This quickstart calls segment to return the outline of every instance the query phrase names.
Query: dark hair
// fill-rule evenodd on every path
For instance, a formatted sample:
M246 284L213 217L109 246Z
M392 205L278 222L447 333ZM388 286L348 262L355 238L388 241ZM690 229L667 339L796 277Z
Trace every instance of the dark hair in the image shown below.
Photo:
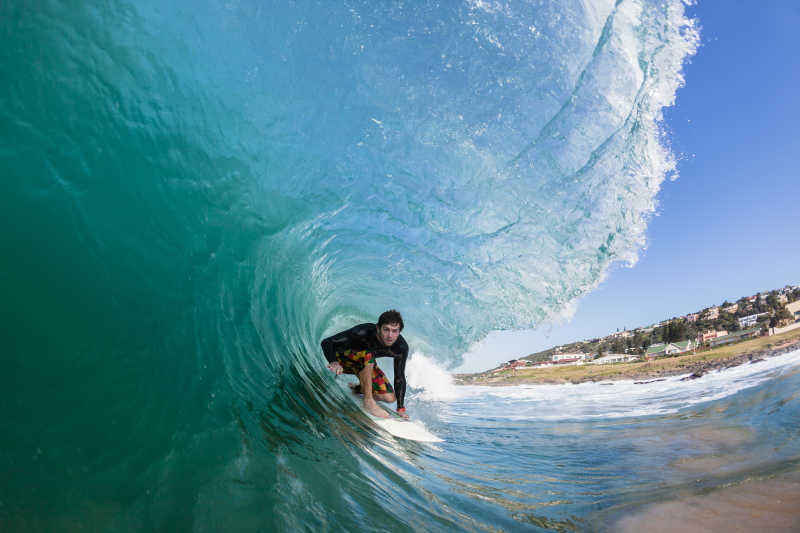
M399 324L401 332L403 330L404 326L403 320L401 314L397 310L391 309L381 314L378 320L377 327L380 329L383 324Z

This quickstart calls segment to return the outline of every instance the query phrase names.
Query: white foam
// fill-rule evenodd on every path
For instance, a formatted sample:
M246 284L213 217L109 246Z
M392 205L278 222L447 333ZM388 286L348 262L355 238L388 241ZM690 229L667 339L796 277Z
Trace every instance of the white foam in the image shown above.
M637 384L633 381L551 385L524 385L505 387L467 386L459 387L461 397L442 410L444 417L486 417L513 420L550 420L614 418L668 414L693 405L721 399L774 378L800 365L800 351L794 351L751 364L746 363L726 370L711 372L697 379L682 381L685 376L673 376L663 380Z
M426 401L447 401L457 399L463 395L463 388L455 384L450 373L442 367L438 365L436 361L417 351L412 354L407 363L406 374L409 387L414 387L413 397Z

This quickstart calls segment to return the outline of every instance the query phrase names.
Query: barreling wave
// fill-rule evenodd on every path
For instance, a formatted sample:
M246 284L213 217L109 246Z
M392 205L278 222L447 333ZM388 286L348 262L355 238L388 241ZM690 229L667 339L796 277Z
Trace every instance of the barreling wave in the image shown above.
M3 467L18 476L8 506L19 521L43 503L55 505L52 517L67 516L75 501L96 501L104 486L115 486L106 499L110 508L128 510L119 528L201 528L224 479L242 479L238 501L224 509L239 515L265 490L276 491L273 522L290 528L306 505L320 521L319 501L341 502L358 489L341 468L310 466L324 456L364 468L355 445L367 429L327 414L350 405L323 370L317 342L325 334L393 307L403 311L413 345L448 362L491 329L535 327L596 286L612 261L635 262L660 184L675 167L658 123L682 82L681 66L697 47L697 31L680 1L563 2L552 4L469 1L458 3L343 2L339 5L242 1L195 4L106 0L75 6L55 1L3 3L0 55L5 72L0 94L0 159L6 174L0 182L0 234L8 247L0 282L7 297L2 307L5 413ZM345 524L347 512L338 509L327 525ZM331 437L354 446L332 447Z

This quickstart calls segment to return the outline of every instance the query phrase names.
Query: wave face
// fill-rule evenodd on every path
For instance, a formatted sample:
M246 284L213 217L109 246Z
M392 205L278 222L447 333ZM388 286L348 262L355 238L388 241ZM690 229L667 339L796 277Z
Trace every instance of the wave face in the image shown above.
M658 129L662 108L673 103L684 60L694 52L698 35L681 2L342 2L337 7L318 3L101 1L72 3L46 0L1 3L0 58L5 69L0 91L0 240L6 247L1 273L2 404L0 521L28 530L110 529L119 530L395 529L464 527L471 504L453 509L417 481L421 476L385 437L374 432L324 369L317 342L327 333L374 317L390 306L403 311L411 344L447 364L491 329L531 327L565 311L576 298L595 287L612 261L634 262L660 185L675 165Z

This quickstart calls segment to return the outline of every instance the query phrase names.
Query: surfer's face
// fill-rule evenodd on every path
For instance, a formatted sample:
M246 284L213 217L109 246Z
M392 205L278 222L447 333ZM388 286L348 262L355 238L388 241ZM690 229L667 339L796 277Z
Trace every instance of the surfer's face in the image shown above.
M398 337L400 333L400 325L396 323L390 324L382 324L378 330L378 338L382 344L386 346L390 346L394 344Z

